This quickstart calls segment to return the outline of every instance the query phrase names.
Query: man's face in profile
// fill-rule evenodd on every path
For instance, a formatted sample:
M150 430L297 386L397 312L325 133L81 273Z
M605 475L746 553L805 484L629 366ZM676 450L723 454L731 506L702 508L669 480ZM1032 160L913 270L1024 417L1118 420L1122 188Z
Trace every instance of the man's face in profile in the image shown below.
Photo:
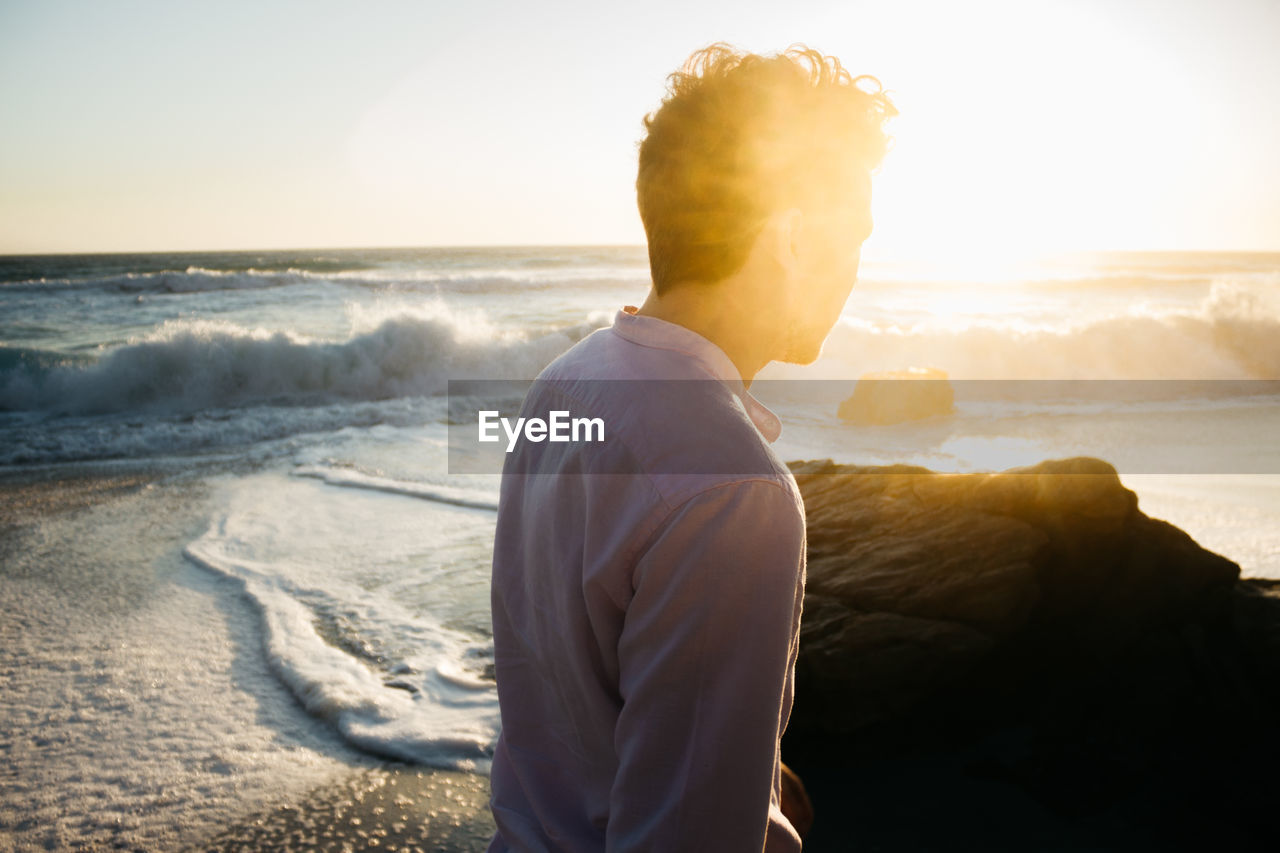
M862 245L871 232L870 179L864 175L858 184L854 201L838 209L805 216L798 242L799 263L791 295L790 327L781 361L807 365L818 358L827 337L839 317L857 279Z

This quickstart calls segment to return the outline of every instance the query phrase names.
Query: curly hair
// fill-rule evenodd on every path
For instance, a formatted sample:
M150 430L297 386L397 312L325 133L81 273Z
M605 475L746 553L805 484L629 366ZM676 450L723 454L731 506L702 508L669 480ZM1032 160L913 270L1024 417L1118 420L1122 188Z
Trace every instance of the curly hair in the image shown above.
M836 58L798 44L767 57L744 52L718 42L696 52L668 80L668 90L660 108L645 117L646 136L640 143L636 198L647 237L652 281L659 294L682 282L716 282L742 267L760 229L771 212L791 206L807 211L837 209L855 204L861 177L878 167L890 143L883 124L898 112L875 77L850 75Z

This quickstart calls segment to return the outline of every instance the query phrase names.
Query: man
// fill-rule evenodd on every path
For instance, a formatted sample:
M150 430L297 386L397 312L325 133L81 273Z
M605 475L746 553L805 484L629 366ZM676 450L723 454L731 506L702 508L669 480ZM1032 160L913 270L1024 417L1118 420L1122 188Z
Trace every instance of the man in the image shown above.
M719 43L696 53L672 79L667 98L646 123L639 159L638 202L647 237L653 287L642 308L619 311L615 323L580 342L545 369L525 400L522 416L572 411L601 419L605 442L523 442L506 458L495 542L492 597L496 671L503 726L493 760L491 805L498 828L489 850L642 851L795 851L801 838L782 812L779 741L790 714L804 577L804 510L793 477L768 446L780 433L779 420L746 390L756 373L773 359L807 364L816 358L856 279L861 244L870 233L870 174L886 151L883 121L895 111L872 78L851 78L836 59L799 47L771 56L746 54Z

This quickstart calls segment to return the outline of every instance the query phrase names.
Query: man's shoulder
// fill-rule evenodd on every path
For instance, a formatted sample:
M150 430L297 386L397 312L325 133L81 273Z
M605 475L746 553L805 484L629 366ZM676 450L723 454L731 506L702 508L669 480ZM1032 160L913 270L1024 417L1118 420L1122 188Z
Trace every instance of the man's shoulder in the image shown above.
M589 368L610 349L616 346L615 339L611 327L604 327L593 331L575 343L546 366L536 377L539 382L552 381L578 375Z
M545 369L536 380L527 401L530 411L557 408L571 412L573 417L598 418L603 422L604 441L572 447L582 459L582 469L646 475L665 504L675 506L706 490L746 480L767 480L794 491L794 480L759 433L733 390L683 354L632 343L604 328L585 338Z
M545 367L537 377L539 381L553 382L563 387L568 383L583 381L640 381L660 379L691 379L712 378L705 368L681 352L640 344L623 337L610 326L598 329L580 340Z

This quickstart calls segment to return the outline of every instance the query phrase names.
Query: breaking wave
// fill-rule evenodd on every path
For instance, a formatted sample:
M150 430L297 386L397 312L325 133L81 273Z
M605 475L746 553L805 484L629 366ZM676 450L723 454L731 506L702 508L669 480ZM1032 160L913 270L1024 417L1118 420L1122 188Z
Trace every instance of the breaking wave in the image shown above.
M343 401L369 401L443 393L450 378L530 378L588 330L579 326L531 338L478 332L447 316L400 315L385 319L376 328L343 341L314 341L286 332L269 333L222 323L181 321L167 323L146 338L107 352L94 363L68 363L65 356L36 350L6 351L0 361L0 410L85 415L135 411L185 412L259 404L284 405L317 405Z
M1280 288L1274 278L1268 282L1217 281L1200 305L1173 309L1137 306L1113 316L1082 322L1031 323L990 321L959 323L925 321L905 328L891 322L843 318L829 339L818 369L806 369L808 378L854 378L865 372L915 366L936 366L958 379L1280 379Z

